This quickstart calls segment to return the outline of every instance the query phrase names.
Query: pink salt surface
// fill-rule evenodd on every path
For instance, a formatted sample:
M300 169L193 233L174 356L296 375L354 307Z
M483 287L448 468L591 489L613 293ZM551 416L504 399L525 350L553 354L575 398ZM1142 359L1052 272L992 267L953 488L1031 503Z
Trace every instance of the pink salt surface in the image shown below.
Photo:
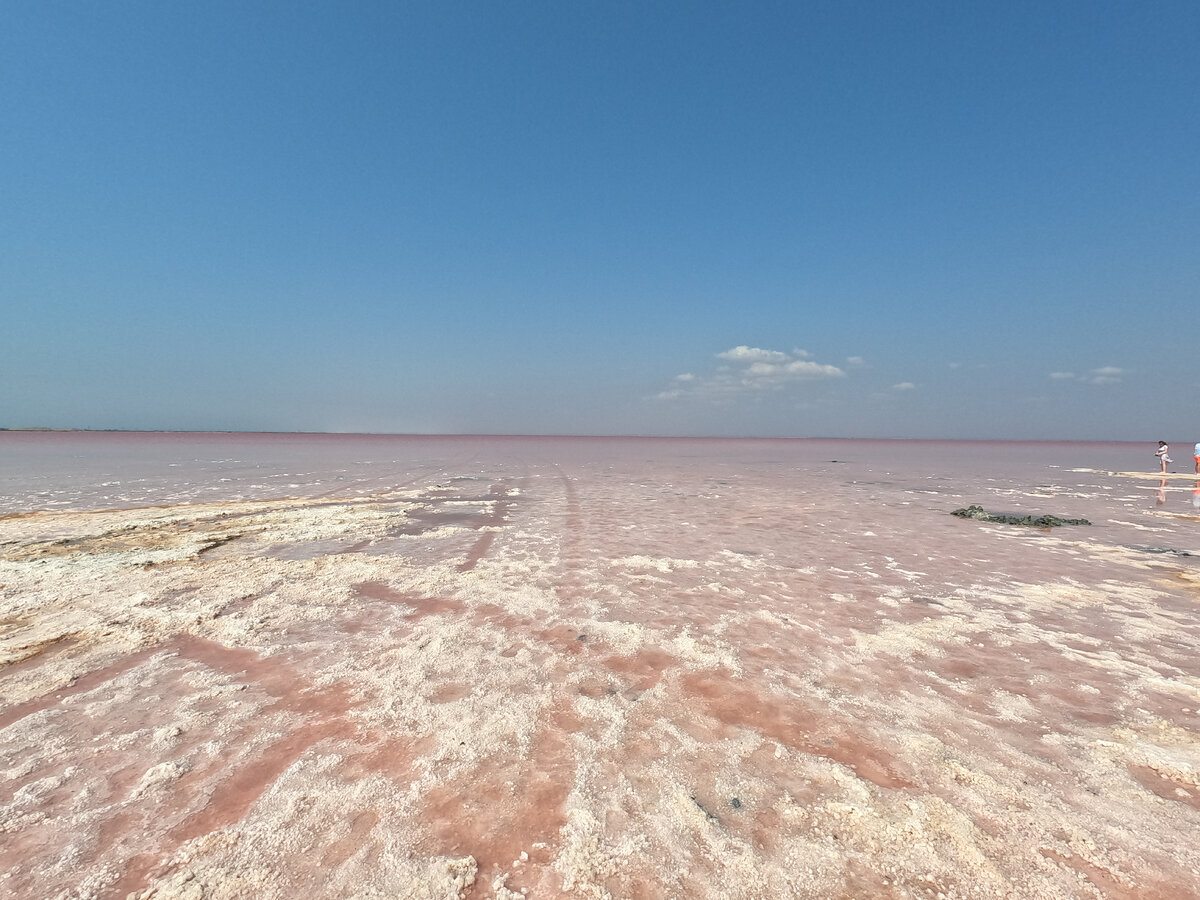
M1200 522L1192 481L1126 478L1153 461L1146 446L1121 444L214 435L0 434L0 895L17 898L436 897L1200 897ZM1085 517L1094 524L1050 530L984 524L948 515L968 503L1003 512Z

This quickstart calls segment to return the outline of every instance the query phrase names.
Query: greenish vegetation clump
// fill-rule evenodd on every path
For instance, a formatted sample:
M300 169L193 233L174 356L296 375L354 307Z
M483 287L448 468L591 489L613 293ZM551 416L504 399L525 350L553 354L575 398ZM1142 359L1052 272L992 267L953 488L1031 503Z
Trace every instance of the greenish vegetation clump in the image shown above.
M958 517L973 519L986 522L1037 527L1054 527L1066 525L1091 525L1089 520L1081 518L1062 518L1051 515L1033 516L1029 515L1021 516L999 513L990 513L979 506L974 505L954 510L951 514Z

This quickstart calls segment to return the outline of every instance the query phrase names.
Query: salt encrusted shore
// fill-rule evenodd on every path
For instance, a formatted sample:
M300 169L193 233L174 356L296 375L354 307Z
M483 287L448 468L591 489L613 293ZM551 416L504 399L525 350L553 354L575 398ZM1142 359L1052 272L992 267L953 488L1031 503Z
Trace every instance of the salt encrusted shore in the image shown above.
M445 459L380 454L369 469L259 497L239 483L183 501L170 493L136 508L27 509L0 516L0 896L64 898L917 897L1200 897L1200 570L1200 529L1185 484L1159 503L1151 486L1104 471L1045 470L1023 458L974 471L945 465L937 447L841 464L813 445L726 443L541 444L497 441ZM989 508L1088 517L1090 528L1037 530L954 519L949 511L976 501Z

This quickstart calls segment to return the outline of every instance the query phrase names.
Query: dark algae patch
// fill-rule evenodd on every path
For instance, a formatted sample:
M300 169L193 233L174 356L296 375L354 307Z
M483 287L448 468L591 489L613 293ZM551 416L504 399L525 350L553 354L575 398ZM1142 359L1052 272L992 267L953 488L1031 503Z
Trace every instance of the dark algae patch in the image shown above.
M972 505L967 507L954 510L951 514L958 517L993 523L1018 525L1036 527L1054 527L1066 525L1091 525L1090 521L1082 518L1063 518L1052 515L1033 516L1029 515L1021 516L1010 514L988 512L978 505Z

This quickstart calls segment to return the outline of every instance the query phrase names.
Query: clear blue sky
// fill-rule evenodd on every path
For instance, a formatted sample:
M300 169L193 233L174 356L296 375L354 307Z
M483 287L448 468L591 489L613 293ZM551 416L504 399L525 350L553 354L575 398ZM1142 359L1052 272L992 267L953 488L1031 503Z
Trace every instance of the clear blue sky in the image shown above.
M0 18L0 427L1126 439L1200 440L1200 2L1170 2L468 3L163 2L9 0Z

